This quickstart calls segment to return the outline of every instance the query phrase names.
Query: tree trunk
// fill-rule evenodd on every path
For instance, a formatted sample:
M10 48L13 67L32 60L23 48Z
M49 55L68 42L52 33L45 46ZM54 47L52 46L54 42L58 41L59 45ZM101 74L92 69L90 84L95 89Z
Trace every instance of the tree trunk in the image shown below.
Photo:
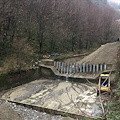
M87 39L86 43L86 47L84 48L88 49L89 41Z

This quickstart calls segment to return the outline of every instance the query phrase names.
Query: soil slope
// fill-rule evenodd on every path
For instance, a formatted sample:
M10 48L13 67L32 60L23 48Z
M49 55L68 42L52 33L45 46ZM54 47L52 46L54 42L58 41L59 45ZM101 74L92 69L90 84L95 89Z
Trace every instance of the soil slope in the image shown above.
M112 43L108 43L104 45L103 45L94 52L82 59L83 60L78 61L79 63L83 63L98 64L105 64L103 63L108 64L115 64L115 61L117 57L118 49L120 45L120 42L116 42Z

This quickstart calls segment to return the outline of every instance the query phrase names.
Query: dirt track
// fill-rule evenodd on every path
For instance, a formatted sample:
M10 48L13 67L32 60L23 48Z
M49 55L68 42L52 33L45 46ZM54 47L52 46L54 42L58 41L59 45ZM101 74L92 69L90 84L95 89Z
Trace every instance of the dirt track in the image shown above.
M83 63L98 64L105 64L103 63L108 64L115 64L117 56L119 45L120 47L120 42L116 42L112 43L108 43L104 45L103 45L94 52L87 56L82 59L82 60L76 62Z
M116 42L112 43L108 43L104 45L100 45L102 46L95 51L89 55L87 56L80 56L72 58L69 58L62 61L66 62L73 62L82 63L97 64L105 64L103 63L110 64L115 64L116 61L115 61L117 57L118 50L120 45L120 42Z

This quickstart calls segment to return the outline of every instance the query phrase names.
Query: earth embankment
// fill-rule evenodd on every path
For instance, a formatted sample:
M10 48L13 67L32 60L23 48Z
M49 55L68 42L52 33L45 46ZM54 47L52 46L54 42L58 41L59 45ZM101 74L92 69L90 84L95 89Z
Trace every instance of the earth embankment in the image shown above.
M104 45L103 45L95 51L89 55L85 57L79 61L76 62L82 63L97 64L115 64L116 62L117 57L118 53L119 45L120 47L120 42L115 42L113 43L108 43Z

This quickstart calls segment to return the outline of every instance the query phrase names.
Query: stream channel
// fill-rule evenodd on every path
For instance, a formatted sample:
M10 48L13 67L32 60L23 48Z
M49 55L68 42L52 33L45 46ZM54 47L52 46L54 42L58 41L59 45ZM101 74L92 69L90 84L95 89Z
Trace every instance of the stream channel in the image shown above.
M90 83L84 79L70 79L66 77L66 78L55 77L55 79L51 78L52 77L47 78L42 76L41 78L30 81L26 83L12 88L3 92L5 93L0 98L11 102L8 102L13 109L23 116L24 120L28 120L26 119L32 120L32 116L37 115L34 120L43 120L45 119L40 119L42 113L42 118L46 117L46 111L41 113L41 112L23 107L22 104L25 105L30 106L34 106L38 108L42 108L42 112L44 108L45 109L49 110L49 114L50 118L44 118L47 120L59 120L58 118L60 117L60 120L64 118L60 116L57 116L51 115L53 111L57 111L57 114L65 113L61 115L63 116L67 116L66 115L74 117L74 115L80 116L84 116L92 118L98 116L98 114L101 114L101 111L99 107L99 100L96 93L97 85L96 83ZM19 103L21 105L16 105L15 103ZM30 114L25 116L26 115L28 112ZM33 112L35 114L33 115L32 114ZM69 118L69 120L73 119Z

